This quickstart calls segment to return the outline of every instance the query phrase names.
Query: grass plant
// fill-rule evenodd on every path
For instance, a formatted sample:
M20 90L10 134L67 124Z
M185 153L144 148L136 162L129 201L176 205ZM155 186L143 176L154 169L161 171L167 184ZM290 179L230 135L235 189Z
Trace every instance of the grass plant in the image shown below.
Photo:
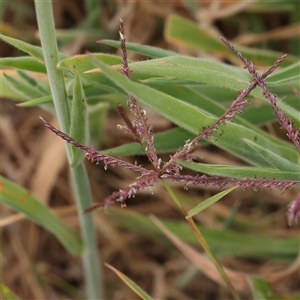
M19 79L5 75L5 80L10 89L28 98L21 106L42 105L55 114L59 120L60 131L40 116L45 126L66 142L65 144L81 230L81 238L58 219L47 207L5 178L0 181L4 202L54 233L72 254L81 254L85 273L86 293L88 299L105 299L101 261L98 252L92 211L120 204L124 209L127 202L139 192L152 187L160 181L181 212L198 242L206 252L218 275L216 281L226 286L234 299L240 299L240 293L244 289L252 289L253 294L261 295L269 278L256 279L250 276L249 282L243 277L243 284L237 282L237 275L222 265L205 235L192 218L234 190L252 189L257 190L278 188L282 193L300 185L299 165L300 141L298 111L295 105L295 90L299 89L299 62L292 56L286 60L286 55L280 55L273 61L273 65L263 72L259 72L252 62L244 57L243 51L257 62L261 62L264 54L270 62L278 53L274 52L253 54L249 49L235 46L222 36L220 40L207 36L206 50L221 49L226 58L242 62L245 68L235 67L212 61L178 54L172 51L126 42L124 22L120 19L120 43L106 39L98 42L121 48L121 57L100 53L93 53L71 56L60 53L57 46L51 1L35 1L36 13L41 41L41 48L3 35L0 36L4 41L28 53L31 57L23 57L2 59L2 65L19 69ZM126 134L132 135L133 143L103 151L97 151L94 146L89 146L91 127L89 118L102 96L112 99L123 125L117 126ZM102 163L105 170L119 166L138 174L134 182L126 187L115 191L99 203L93 204L87 172L84 163L85 159L97 164ZM169 180L183 183L186 189L190 185L212 185L224 190L188 210L169 185ZM243 166L236 166L199 163L195 151L205 143L214 145L245 161ZM197 29L194 25L178 17L173 16L168 20L167 35L170 40L180 39L193 47L199 47L192 37ZM288 140L280 139L258 128L255 112L243 115L255 97L260 101L262 108L268 107L260 122L274 121L274 113L281 130L285 131ZM159 134L154 134L144 106L149 107L172 122L178 127ZM177 247L197 264L201 260L193 250L170 232L162 222L152 216L151 220ZM124 274L107 264L122 280L144 299L153 299ZM151 165L150 170L137 162L129 163L120 156L144 153ZM287 211L288 221L291 225L300 215L299 193ZM146 61L130 62L127 58L127 48L153 58ZM47 74L49 83L46 87L25 72L34 71ZM281 100L282 94L274 94L278 87L283 87L290 102ZM95 7L87 2L86 7L91 12ZM284 66L279 72L272 74L280 64ZM173 153L166 161L164 154ZM185 168L194 171L186 175Z

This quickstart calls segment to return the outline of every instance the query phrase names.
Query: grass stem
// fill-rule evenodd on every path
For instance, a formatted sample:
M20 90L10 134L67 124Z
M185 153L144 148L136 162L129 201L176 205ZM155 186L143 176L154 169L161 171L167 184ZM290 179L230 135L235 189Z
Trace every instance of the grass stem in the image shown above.
M92 204L91 194L85 166L81 163L75 168L70 168L73 186L79 217L81 229L81 233L84 244L84 251L82 255L86 284L87 297L90 299L104 299L104 292L99 258L96 241L96 236L92 218L92 214L83 215L83 209ZM52 1L44 1L34 0L38 25L43 52L51 91L56 112L60 126L63 132L69 133L70 129L70 110L62 71L58 70L56 66L58 62L58 49L55 34L55 26L53 16ZM66 143L66 147L69 163L71 155L71 145Z

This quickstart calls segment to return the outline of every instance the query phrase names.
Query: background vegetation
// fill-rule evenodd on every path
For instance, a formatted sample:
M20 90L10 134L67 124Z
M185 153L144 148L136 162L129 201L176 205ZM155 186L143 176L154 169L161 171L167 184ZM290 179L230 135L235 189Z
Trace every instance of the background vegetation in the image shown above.
M44 227L26 219L23 214L3 205L1 224L3 228L2 242L3 294L8 295L7 287L20 299L84 299L84 273L79 254L82 246L80 239L74 231L79 231L79 220L72 193L65 149L62 141L44 127L38 116L42 116L57 127L49 95L49 87L43 64L27 59L18 60L19 69L41 71L29 73L7 67L16 65L16 61L3 59L1 77L2 114L1 119L1 174L7 178L2 180L3 185L18 193L18 201L10 203L11 207L26 214ZM217 38L222 35L234 42L238 49L261 70L267 70L283 52L289 54L280 67L291 67L294 73L274 76L272 90L281 98L286 97L283 103L291 107L290 116L299 115L299 101L291 87L299 88L299 73L294 66L299 60L299 3L292 1L262 2L258 3L242 2L160 2L111 1L102 3L78 1L71 3L64 1L53 3L57 42L61 53L61 70L73 72L73 64L81 72L81 57L66 59L70 56L88 51L120 55L113 42L94 43L107 38L118 40L119 18L125 19L127 41L144 45L150 45L167 50L152 54L145 48L146 57L134 51L128 53L129 61L139 61L149 57L163 57L178 53L205 58L217 62L224 61L241 67L241 63ZM217 272L208 265L196 239L173 201L160 182L150 190L146 189L129 200L125 209L117 205L93 212L97 238L97 246L103 260L127 275L155 299L227 299L231 297L226 287L219 284ZM242 285L244 276L251 273L267 280L252 280L249 289L241 287L241 298L267 299L268 295L296 298L299 291L298 264L297 257L299 249L299 226L288 226L286 217L287 205L296 198L297 191L294 187L283 194L278 189L258 191L239 188L194 217L208 243L224 266L236 272L237 285ZM142 152L133 145L121 146L132 142L132 138L116 128L121 121L114 109L117 102L125 104L128 97L102 76L99 83L99 74L94 72L94 85L85 87L84 92L90 105L89 118L91 141L97 149L109 149L120 146L113 151L115 155ZM150 62L143 64L131 64L133 81L140 80L149 86L194 104L199 97L210 103L206 110L211 109L213 92L221 106L235 99L236 91L213 88L202 94L195 87L193 92L175 88L188 83L189 78L170 81L162 79L164 69L158 69ZM1 32L5 35L32 44L39 45L34 4L29 1L2 1ZM86 162L94 202L100 202L114 191L127 186L135 181L135 174L121 167L108 169ZM259 99L258 95L242 116L253 125L261 127L268 134L286 141L285 132L279 129L269 105ZM252 157L239 158L213 145L206 144L195 153L204 163L240 166L251 162ZM220 191L217 187L190 186L187 192L179 182L169 182L172 188L187 210ZM107 299L139 299L110 269L103 267L104 286ZM147 108L147 116L156 134L174 128L173 123ZM174 135L157 137L162 150L174 150L188 138L183 131ZM17 57L24 54L5 43L1 43L1 57ZM38 203L24 211L20 208L29 198L27 191L52 210L53 214ZM147 158L139 155L125 159L133 163L136 159L147 168L151 168ZM119 64L121 59L114 56L98 55L109 65ZM173 240L165 228L163 235L156 217L177 236ZM282 152L293 162L293 152ZM30 47L31 54L35 57L40 54ZM4 191L2 195L6 200L11 196ZM156 76L149 77L146 72L152 72ZM166 160L170 153L161 154ZM190 246L198 250L194 255ZM103 93L94 93L95 87ZM251 76L240 79L249 81ZM193 62L188 69L196 67ZM17 185L27 188L22 191ZM196 260L189 261L195 254Z

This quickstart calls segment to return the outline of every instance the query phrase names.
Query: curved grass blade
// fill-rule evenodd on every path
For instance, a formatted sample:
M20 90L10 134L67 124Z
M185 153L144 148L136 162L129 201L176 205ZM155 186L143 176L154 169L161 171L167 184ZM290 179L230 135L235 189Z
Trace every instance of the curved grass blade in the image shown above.
M115 273L125 284L129 287L138 295L143 299L146 300L153 300L153 298L149 295L135 283L128 277L124 274L109 264L107 263L104 264Z
M4 204L8 205L12 208L19 212L24 213L28 218L37 223L46 229L54 234L71 254L76 255L80 255L82 251L82 243L79 235L66 225L42 203L37 199L31 195L28 191L21 187L15 184L9 180L1 176L0 179L0 183L1 199Z
M229 188L207 199L201 203L199 204L188 212L188 216L191 217L197 214L213 204L218 201L226 195L238 187L239 186L236 186Z

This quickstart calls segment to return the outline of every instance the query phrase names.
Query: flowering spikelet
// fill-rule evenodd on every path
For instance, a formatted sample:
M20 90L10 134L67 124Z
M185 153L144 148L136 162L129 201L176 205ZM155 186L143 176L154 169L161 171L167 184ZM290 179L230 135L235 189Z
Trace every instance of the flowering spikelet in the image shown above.
M136 100L132 95L128 94L129 96L128 107L129 105L130 111L135 115L135 119L132 123L126 115L126 113L123 108L119 105L117 106L117 110L119 114L123 119L126 125L125 132L129 132L133 134L134 138L137 142L141 144L144 149L145 153L156 170L160 169L159 168L158 158L154 146L154 138L152 128L147 126L147 122L146 111L140 106L138 104ZM127 60L126 39L124 32L124 23L122 19L120 21L120 32L121 52L122 60L121 73L129 79L130 79L130 71Z

